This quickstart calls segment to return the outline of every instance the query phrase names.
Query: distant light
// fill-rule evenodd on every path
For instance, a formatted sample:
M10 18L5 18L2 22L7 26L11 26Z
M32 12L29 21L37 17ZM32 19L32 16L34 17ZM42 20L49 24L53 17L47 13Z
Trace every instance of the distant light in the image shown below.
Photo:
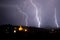
M6 29L5 32L8 33L10 32Z
M6 32L8 32L7 28L5 31Z
M19 31L22 31L23 29L21 25L19 28Z
M27 29L25 29L25 32L27 32Z
M50 30L53 31L54 31L54 29Z
M14 29L17 29L15 26Z
M16 30L14 30L14 33L16 33Z

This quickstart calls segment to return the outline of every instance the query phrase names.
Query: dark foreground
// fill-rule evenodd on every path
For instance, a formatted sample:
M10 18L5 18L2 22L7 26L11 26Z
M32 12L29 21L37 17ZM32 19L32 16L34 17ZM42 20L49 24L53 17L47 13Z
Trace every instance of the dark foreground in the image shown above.
M27 27L23 27L23 29L28 29L26 30L19 30L19 26L15 26L9 25L11 26L6 25L8 26L5 25L3 26L1 26L0 29L0 40L24 40L22 39L27 40L31 39L30 40L36 39L36 40L40 39L41 40L46 40L46 39L50 40L48 39L53 40L51 39L55 40L58 40L60 36L60 29L49 29L37 28ZM14 32L14 30L15 30L15 31Z

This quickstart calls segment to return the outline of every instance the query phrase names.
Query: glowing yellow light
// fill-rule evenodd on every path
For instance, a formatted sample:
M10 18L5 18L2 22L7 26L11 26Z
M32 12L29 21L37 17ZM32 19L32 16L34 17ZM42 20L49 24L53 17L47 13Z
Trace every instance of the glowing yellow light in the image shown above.
M25 33L27 30L28 29L25 29Z
M23 29L21 25L19 28L19 31L22 31Z

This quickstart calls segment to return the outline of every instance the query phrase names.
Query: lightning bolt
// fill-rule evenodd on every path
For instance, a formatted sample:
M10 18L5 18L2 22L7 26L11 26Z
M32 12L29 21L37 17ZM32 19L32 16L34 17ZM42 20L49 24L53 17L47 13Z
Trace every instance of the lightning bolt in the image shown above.
M35 3L33 3L33 0L30 0L31 3L35 9L36 13L35 11L36 15L36 18L38 23L38 27L40 27L40 21L38 15L38 9Z
M57 20L56 9L55 7L55 17L54 15L55 19L55 23L58 29L59 26Z
M21 8L17 7L17 9L18 9L20 13L24 13L22 14L26 16L25 20L26 24L25 26L28 26L28 15L26 13L19 9Z

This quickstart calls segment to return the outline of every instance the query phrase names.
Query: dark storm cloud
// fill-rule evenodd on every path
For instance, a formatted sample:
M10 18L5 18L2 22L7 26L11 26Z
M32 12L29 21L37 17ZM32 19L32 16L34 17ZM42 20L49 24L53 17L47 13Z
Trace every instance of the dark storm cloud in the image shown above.
M34 21L35 15L35 11L33 10L35 10L31 3L30 4L29 0L0 0L0 24L7 24L20 25L25 25L25 21L26 15L22 14L24 13L19 12L19 11L16 7L16 6L11 7L13 6L9 7L11 6L6 7L6 5L18 5L22 11L26 13L28 17L28 25L31 26L37 26L37 23L36 18ZM41 15L42 20L41 21L41 25L45 25L56 26L54 19L54 8L56 8L57 12L57 18L59 26L60 24L60 0L34 0L35 4L38 6L39 12L39 18ZM41 8L41 14L40 11L40 6Z
M5 7L6 5L15 5L17 4L24 1L23 0L0 0L0 24L13 24L13 25L22 25L23 24L24 25L23 21L24 22L24 18L25 16L19 13L17 9L15 7ZM4 5L3 7L2 5ZM17 1L20 1L20 2ZM21 22L19 23L19 22ZM21 24L20 23L21 23Z

